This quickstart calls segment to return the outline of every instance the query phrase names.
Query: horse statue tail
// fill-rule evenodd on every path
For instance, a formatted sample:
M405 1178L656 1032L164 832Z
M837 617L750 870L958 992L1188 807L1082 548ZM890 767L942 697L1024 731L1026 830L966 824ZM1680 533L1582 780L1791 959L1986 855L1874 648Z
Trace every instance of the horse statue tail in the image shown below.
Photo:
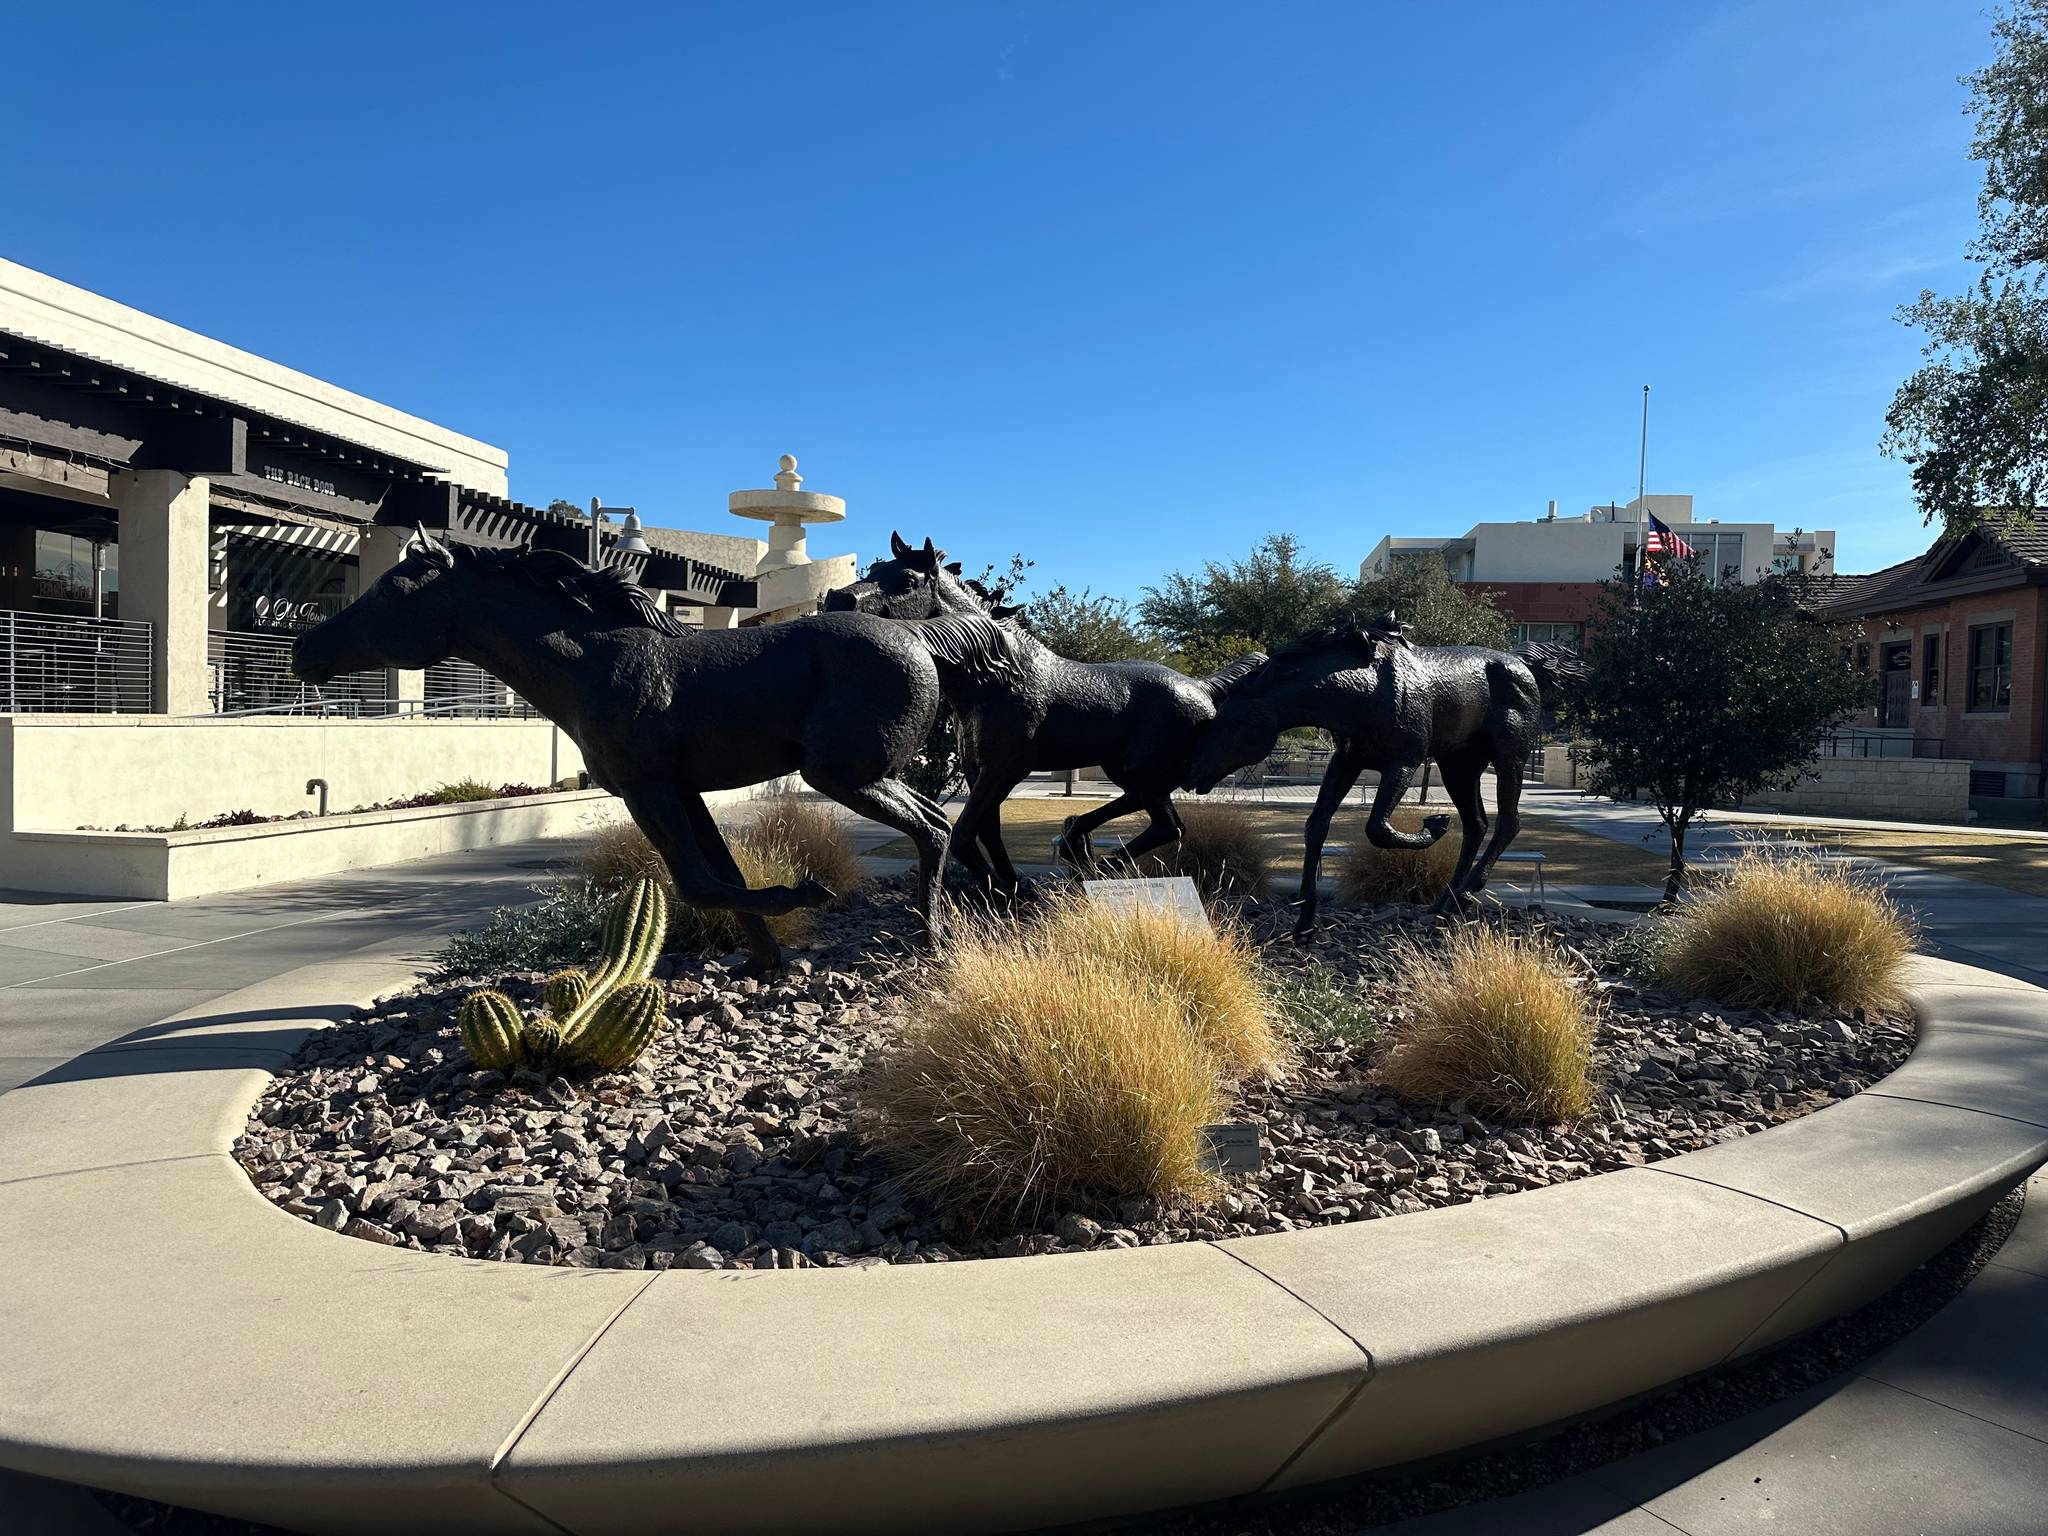
M1541 707L1553 710L1562 697L1583 682L1587 675L1585 664L1576 652L1567 646L1532 641L1513 653L1528 666L1537 683Z
M1268 658L1263 652L1253 651L1236 658L1219 670L1200 681L1219 704L1236 685L1267 662Z

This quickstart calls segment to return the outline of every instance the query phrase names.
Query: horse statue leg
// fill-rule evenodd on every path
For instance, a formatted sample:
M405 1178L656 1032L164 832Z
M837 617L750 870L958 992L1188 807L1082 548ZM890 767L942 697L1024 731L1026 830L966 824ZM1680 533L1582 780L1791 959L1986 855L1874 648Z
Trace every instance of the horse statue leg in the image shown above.
M669 783L641 782L620 789L628 810L665 861L679 900L693 905L731 910L739 915L751 952L750 968L771 968L780 962L779 948L759 919L830 901L833 893L815 880L805 879L796 885L748 889L700 795Z
M1516 837L1520 828L1519 801L1525 772L1523 755L1505 754L1494 764L1497 784L1496 801L1497 817L1491 839L1471 870L1460 893L1468 902L1482 890L1494 864Z
M1313 934L1318 911L1321 852L1334 815L1365 768L1364 756L1347 740L1339 739L1330 759L1315 802L1304 828L1304 859L1298 895L1297 917L1293 932L1297 940L1305 940Z
M918 849L920 877L920 911L928 939L936 946L943 934L943 867L953 830L939 804L902 781L886 777L867 783L850 783L839 778L823 765L808 765L801 774L813 788L864 817L891 827L907 836Z
M1447 885L1432 908L1439 915L1470 911L1471 898L1466 895L1468 877L1475 872L1475 862L1488 831L1488 821L1481 792L1481 777L1486 763L1478 753L1441 753L1438 758L1444 786L1459 815L1461 842L1458 860Z
M1093 833L1100 827L1140 807L1142 803L1137 795L1123 791L1116 797L1080 815L1066 818L1057 843L1057 854L1085 878L1094 872Z

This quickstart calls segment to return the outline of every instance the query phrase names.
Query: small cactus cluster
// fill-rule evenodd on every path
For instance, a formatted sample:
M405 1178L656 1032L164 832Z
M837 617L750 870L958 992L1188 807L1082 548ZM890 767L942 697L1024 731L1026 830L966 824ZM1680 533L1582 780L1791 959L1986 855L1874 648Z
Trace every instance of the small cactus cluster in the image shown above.
M665 989L650 976L668 925L666 898L659 881L643 876L623 891L605 919L600 959L593 971L563 970L546 977L542 989L547 1015L525 1020L509 996L491 989L472 994L463 1002L457 1019L464 1045L480 1068L506 1071L547 1061L602 1071L614 1071L634 1061L651 1042L662 1021Z

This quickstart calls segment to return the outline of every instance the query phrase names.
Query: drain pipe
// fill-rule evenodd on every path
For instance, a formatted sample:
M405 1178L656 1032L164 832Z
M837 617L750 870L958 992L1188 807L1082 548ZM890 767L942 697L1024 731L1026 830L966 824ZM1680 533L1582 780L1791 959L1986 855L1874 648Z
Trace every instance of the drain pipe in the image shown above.
M324 817L328 814L328 781L323 778L316 777L308 779L305 793L312 795L317 793L319 802L317 815Z

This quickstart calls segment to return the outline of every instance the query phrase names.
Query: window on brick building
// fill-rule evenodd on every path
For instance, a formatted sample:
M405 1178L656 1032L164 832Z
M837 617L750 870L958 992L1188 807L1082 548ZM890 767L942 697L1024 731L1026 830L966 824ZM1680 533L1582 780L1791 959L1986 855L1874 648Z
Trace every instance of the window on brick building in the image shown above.
M1515 624L1512 631L1512 646L1516 649L1531 643L1556 644L1567 646L1577 651L1582 643L1584 626L1578 623L1558 622L1524 622Z
M2012 623L1976 625L1970 629L1969 652L1969 687L1968 710L1973 711L2002 711L2010 709Z
M1939 704L1942 672L1941 651L1944 636L1937 634L1923 636L1923 655L1921 705L1930 706Z

